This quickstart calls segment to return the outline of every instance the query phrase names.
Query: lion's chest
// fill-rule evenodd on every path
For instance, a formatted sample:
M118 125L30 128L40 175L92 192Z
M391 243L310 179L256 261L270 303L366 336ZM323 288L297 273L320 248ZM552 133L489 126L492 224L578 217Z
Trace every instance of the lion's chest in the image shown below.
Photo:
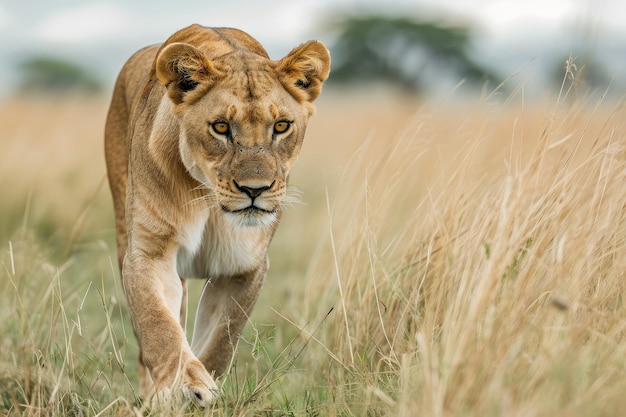
M213 278L237 275L257 268L264 262L267 251L267 245L263 229L252 227L236 227L228 224L223 219L210 217L203 219L198 219L179 232L181 245L177 255L177 267L179 275L186 278Z

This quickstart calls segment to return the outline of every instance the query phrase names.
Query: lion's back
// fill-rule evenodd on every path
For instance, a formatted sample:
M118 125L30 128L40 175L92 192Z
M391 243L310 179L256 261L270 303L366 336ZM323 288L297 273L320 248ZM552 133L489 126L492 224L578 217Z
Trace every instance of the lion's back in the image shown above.
M241 30L233 28L212 28L194 24L178 31L169 38L164 44L165 45L176 42L188 43L203 51L209 59L213 59L229 53L235 50L239 50L244 49L269 59L269 56L261 44L252 36Z
M266 51L258 41L244 31L232 28L210 28L195 24L178 31L162 44L156 44L141 49L132 55L123 66L118 77L114 91L112 106L121 106L126 108L126 116L130 118L130 113L136 103L140 98L143 91L152 87L151 83L157 83L157 79L150 79L153 74L155 58L163 46L176 42L187 43L200 49L211 59L227 54L236 50L244 49L269 59ZM116 96L120 100L124 102L116 102Z
M116 215L116 223L118 230L118 246L121 250L118 254L118 261L121 268L126 244L126 231L124 221L125 203L124 199L128 177L128 129L131 124L132 112L149 78L153 62L160 45L153 45L142 49L131 56L122 68L115 84L105 128L105 156L109 183L111 188Z

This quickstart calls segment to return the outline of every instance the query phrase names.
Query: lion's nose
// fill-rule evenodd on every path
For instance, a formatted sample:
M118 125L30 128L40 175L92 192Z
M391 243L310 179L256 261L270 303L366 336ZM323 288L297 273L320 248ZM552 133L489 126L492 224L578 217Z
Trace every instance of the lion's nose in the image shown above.
M236 183L238 182L234 180L235 187L240 191L246 194L249 198L253 200L264 192L269 189L273 186L274 182L269 185L262 185L260 186L255 184L254 186L250 185Z

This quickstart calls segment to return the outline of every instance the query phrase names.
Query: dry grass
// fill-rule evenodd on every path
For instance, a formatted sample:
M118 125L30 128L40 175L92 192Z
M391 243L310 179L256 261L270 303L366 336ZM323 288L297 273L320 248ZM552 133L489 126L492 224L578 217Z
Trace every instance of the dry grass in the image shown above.
M310 305L336 305L321 343L332 354L340 373L357 368L361 387L344 399L346 405L362 404L358 414L421 415L617 415L623 406L626 312L623 302L626 268L624 210L626 204L623 109L596 109L562 104L555 110L529 115L527 108L495 109L460 119L434 120L420 112L409 130L371 160L368 149L351 164L341 182L353 185L350 193L339 193L331 202L331 250L309 275L307 295ZM456 126L445 144L430 135L429 125ZM503 121L509 124L508 135L498 134Z
M626 231L624 210L626 202L626 115L622 105L569 100L564 92L557 102L525 104L518 95L505 104L488 99L476 104L422 103L379 97L372 106L363 105L364 99L323 98L292 180L302 191L305 204L287 212L272 248L270 276L240 347L235 366L224 382L224 395L209 415L473 416L564 416L619 415L626 405L626 307L622 301L626 288ZM57 104L8 103L0 113L7 138L0 145L0 182L5 199L0 204L6 220L1 224L0 285L0 328L4 357L0 363L0 411L13 415L131 415L141 408L133 393L135 346L112 263L112 216L106 189L96 191L103 174L101 134L106 104L69 102ZM28 113L34 123L14 122ZM176 413L200 414L190 408ZM73 224L85 212L80 227Z

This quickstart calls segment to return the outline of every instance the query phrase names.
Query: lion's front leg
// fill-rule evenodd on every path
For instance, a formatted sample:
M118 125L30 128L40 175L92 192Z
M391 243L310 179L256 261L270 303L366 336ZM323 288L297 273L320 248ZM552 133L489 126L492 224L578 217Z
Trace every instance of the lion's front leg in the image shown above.
M259 294L262 285L267 274L267 260L257 270L231 277L221 277L213 281L208 281L205 285L199 303L195 321L192 345L193 351L209 371L218 377L225 372L233 356L240 335L247 321Z
M170 393L173 389L180 388L187 399L192 400L205 407L216 395L217 389L215 382L201 362L193 354L180 324L181 307L184 294L183 285L175 269L173 260L167 257L157 258L136 251L127 253L123 273L123 283L133 324L140 346L142 363L149 369L157 393ZM145 381L140 382L145 385Z
M139 352L138 365L139 387L140 397L145 399L150 397L154 384L149 370L143 361L141 349ZM188 287L186 279L182 278L181 279L182 288L183 292L180 313L180 323L184 330L187 322L188 292Z

